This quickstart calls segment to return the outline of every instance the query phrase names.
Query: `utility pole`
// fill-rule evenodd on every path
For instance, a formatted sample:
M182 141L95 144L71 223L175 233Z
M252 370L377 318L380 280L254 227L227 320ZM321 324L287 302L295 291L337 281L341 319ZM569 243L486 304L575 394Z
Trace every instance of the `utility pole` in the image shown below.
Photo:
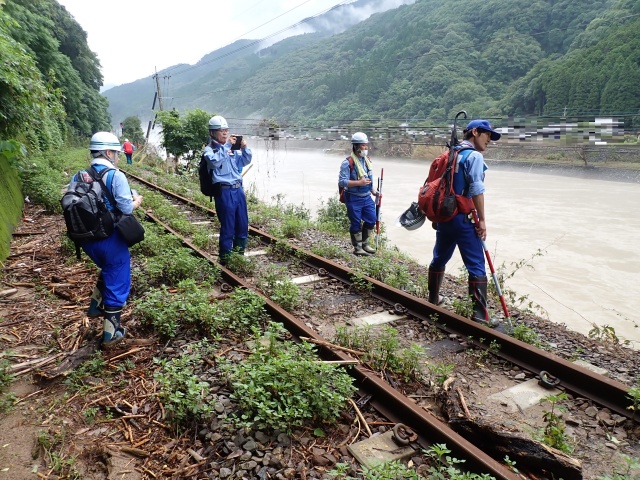
M163 105L163 98L161 93L159 77L157 70L153 77L156 83L156 91L154 95L153 105L152 106L152 110L155 110L156 99L158 100L159 108L160 112L164 110ZM155 124L155 120L157 117L157 113L154 118L153 123L150 119L148 126L146 138L146 144L149 140L150 132Z

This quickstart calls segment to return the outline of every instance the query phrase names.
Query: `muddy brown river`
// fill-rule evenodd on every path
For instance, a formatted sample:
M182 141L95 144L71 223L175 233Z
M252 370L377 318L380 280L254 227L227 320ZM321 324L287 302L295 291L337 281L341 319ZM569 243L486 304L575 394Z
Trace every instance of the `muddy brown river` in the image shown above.
M594 172L569 175L551 167L543 169L526 166L509 167L492 163L490 149L485 156L490 164L486 177L487 243L495 266L505 265L505 272L513 272L515 263L530 259L530 268L520 268L505 286L541 307L550 320L567 325L570 329L586 334L594 327L613 327L617 336L632 343L635 348L640 348L640 257L638 251L640 240L640 184L603 180ZM287 203L302 204L314 212L321 202L337 194L338 170L343 157L316 149L263 149L254 147L254 164L245 177L246 188L255 188L259 199L269 202L276 194L283 194ZM430 160L413 160L393 158L377 158L373 155L376 183L380 170L384 168L382 219L389 242L422 264L428 265L436 235L429 224L411 232L395 226L396 218L417 198L417 191L426 176ZM447 266L447 273L458 275L463 264L457 251Z

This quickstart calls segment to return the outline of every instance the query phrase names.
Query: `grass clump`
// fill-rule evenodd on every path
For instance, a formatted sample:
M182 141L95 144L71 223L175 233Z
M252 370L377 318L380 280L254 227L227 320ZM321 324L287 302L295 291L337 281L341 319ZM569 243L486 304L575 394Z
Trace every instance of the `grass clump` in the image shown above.
M319 362L313 345L305 343L300 344L277 340L283 328L277 324L271 324L263 337L258 338L251 354L240 364L227 364L225 368L234 391L233 398L239 403L240 411L236 420L239 425L275 431L290 431L295 427L332 422L336 419L350 397L356 389L352 384L352 379L340 367Z
M328 233L342 235L349 231L350 222L347 213L346 208L337 198L331 197L326 204L322 200L317 212L316 224L318 229Z
M10 363L7 359L0 361L0 413L8 411L13 406L15 399L15 394L8 391L12 381L13 377L10 370Z
M196 372L202 367L203 359L213 351L213 346L205 339L191 346L189 353L170 359L154 359L154 363L160 367L154 374L154 379L158 382L160 389L158 394L168 415L177 427L205 421L209 418L214 410L215 399L209 396L209 383L200 380Z
M258 280L257 285L261 289L275 302L287 311L292 311L300 305L302 300L299 286L293 283L288 277L288 273L286 268L270 264L263 273Z
M164 284L175 285L182 280L190 278L200 282L205 281L214 283L220 279L220 269L206 260L193 254L191 249L181 247L175 248L167 249L163 255L151 257L147 262L143 269L146 280L149 285L155 285Z
M424 359L424 349L417 344L413 344L405 348L401 347L398 331L392 327L388 326L378 331L369 326L363 327L337 327L334 342L344 347L364 352L361 360L371 366L375 371L388 371L396 374L408 381L417 380L421 377L422 371L421 364Z

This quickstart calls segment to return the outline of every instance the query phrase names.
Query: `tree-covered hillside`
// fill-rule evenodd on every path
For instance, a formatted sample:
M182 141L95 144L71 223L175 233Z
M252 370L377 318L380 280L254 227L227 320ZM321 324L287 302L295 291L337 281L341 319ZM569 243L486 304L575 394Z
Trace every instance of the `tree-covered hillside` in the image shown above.
M0 140L16 139L34 150L44 150L61 145L69 134L87 136L100 129L109 129L110 122L107 110L107 100L98 93L103 81L99 61L87 45L86 34L80 26L64 8L54 0L0 0L0 106Z
M189 81L177 69L169 81L173 107L179 110L199 108L241 118L265 117L288 121L314 121L330 124L357 119L420 119L451 118L456 111L464 109L474 116L640 113L639 51L640 2L629 0L418 0L414 4L377 14L340 34L288 48L286 54L262 57L252 54L229 59L197 78L198 66L188 69ZM114 103L121 93L115 91L107 97ZM220 58L220 52L212 52L211 57Z

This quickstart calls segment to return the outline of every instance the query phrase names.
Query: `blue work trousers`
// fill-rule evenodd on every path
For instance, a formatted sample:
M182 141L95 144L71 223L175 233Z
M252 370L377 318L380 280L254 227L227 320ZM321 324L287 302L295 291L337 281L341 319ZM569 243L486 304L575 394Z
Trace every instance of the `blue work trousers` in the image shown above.
M86 242L82 243L82 248L101 270L104 287L102 293L104 305L109 307L122 308L125 304L129 296L131 283L130 253L127 244L116 229L112 235L105 239L96 241Z
M363 197L351 194L349 192L345 192L345 204L347 208L347 212L350 223L350 232L357 232L362 230L362 223L364 223L364 229L372 229L375 225L377 218L375 204L370 194Z
M239 246L246 245L246 240L248 236L248 216L246 198L242 187L221 189L220 195L214 197L216 212L220 225L219 252L220 257L227 255L231 252L234 246Z
M433 257L430 267L436 271L444 271L446 264L452 256L456 246L458 246L461 256L470 276L486 276L484 252L481 239L478 236L475 230L475 225L468 219L466 214L459 213L450 222L437 223L436 240L433 252Z

